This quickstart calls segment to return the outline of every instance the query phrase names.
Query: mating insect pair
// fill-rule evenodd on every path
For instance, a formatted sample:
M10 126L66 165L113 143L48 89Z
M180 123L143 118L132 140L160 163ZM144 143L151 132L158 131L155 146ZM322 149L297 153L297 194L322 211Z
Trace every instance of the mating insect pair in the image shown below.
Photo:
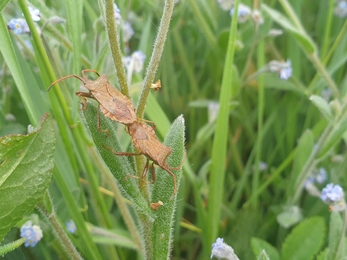
M157 139L154 128L144 123L145 120L136 117L135 110L130 99L120 92L109 83L107 75L100 75L94 70L82 70L82 77L75 74L66 76L52 83L48 91L49 91L52 86L62 80L72 77L79 79L90 92L76 92L76 95L83 98L82 105L82 110L86 107L86 102L85 98L90 98L96 100L99 105L97 122L99 131L110 133L108 130L102 130L100 124L100 111L108 118L123 124L126 126L126 131L131 137L133 143L139 152L140 153L116 152L111 147L103 146L107 149L110 150L113 154L121 156L134 156L143 155L147 157L147 160L141 176L141 184L150 167L153 184L156 178L154 166L156 164L170 174L174 181L174 195L176 192L176 177L172 172L172 170L178 170L182 168L184 159L179 167L169 167L167 160L168 156L172 153L172 149L164 145ZM95 80L91 80L86 77L85 72L94 72L100 77ZM158 86L158 82L154 85ZM152 161L151 166L149 161Z

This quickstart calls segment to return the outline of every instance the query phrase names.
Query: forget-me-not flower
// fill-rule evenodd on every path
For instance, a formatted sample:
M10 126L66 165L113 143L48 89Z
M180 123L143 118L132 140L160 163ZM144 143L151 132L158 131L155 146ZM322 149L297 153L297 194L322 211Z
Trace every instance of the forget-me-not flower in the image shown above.
M323 202L327 204L333 204L338 203L344 200L344 193L342 187L339 185L335 185L332 183L330 183L324 188L323 189L320 196Z
M75 224L73 220L70 220L66 222L66 227L69 233L73 234L75 233L77 229Z
M125 22L122 24L123 40L124 42L128 42L134 34L134 31L130 23L129 22Z
M146 55L141 51L136 51L130 56L128 56L123 58L123 62L128 71L133 71L138 73L139 72L143 70L144 62Z
M21 228L20 232L21 231L20 235L21 237L25 237L27 238L24 244L25 247L34 247L40 241L43 236L42 231L40 227L36 225L32 225L32 221L27 221Z
M315 177L315 178L317 182L317 183L321 184L325 182L327 179L327 170L326 172L325 168L321 167L318 169L318 173Z
M238 15L237 13L238 21L239 23L243 23L247 21L247 20L251 15L251 10L248 6L243 4L239 4L238 9ZM230 16L233 17L234 11L234 7L232 7L230 11Z
M34 9L33 7L29 6L28 8L31 15L32 20L36 22L39 21L40 21L41 17L40 12L38 9Z
M10 20L10 21L7 25L8 29L13 31L15 35L16 34L22 34L29 33L30 31L27 23L25 19L19 18L18 19L14 19Z
M116 24L119 25L120 25L121 21L121 17L120 10L117 5L117 4L114 3L114 13L116 21Z
M339 1L336 6L334 10L334 13L341 18L343 18L347 16L347 1L343 0L341 1Z
M293 70L292 71L291 61L289 60L286 61L288 62L282 62L274 60L269 62L268 67L269 71L272 72L276 73L279 75L280 79L285 80L289 79L291 77Z
M232 260L240 260L234 252L233 248L231 247L225 243L223 238L217 238L216 242L212 244L212 250L210 258L212 259L214 257Z

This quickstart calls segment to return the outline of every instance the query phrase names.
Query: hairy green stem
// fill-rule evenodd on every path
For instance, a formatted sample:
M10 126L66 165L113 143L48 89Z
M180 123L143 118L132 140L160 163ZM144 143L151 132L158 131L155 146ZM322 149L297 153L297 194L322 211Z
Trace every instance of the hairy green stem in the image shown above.
M106 29L109 41L112 56L115 67L118 80L120 88L122 93L128 97L129 97L129 92L127 83L127 79L122 60L122 55L120 47L119 38L117 34L117 28L115 20L114 9L114 0L105 0L105 17Z
M50 207L49 210L42 202L37 205L37 207L41 213L50 223L54 232L53 233L63 248L70 258L71 259L83 259L74 246L69 238L66 234L63 228L57 218L55 213L49 193L47 191L45 199L46 198L48 199L44 200L49 203Z
M0 254L3 258L4 256L4 255L18 248L22 245L23 245L26 240L27 240L27 237L22 237L24 238L19 239L7 244L3 245L1 245L0 250Z
M154 48L152 54L147 70L146 75L144 80L141 94L137 108L137 115L139 118L143 118L145 108L150 89L155 77L156 72L159 66L160 59L162 55L163 50L169 28L170 22L172 16L174 5L174 0L166 0L163 13L158 32L157 37L154 44Z

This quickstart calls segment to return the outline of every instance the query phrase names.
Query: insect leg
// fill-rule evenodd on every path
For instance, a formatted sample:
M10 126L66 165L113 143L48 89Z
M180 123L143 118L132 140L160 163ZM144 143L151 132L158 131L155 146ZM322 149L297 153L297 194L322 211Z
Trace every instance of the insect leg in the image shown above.
M107 133L107 137L109 137L110 133L110 131L108 129L104 130L106 129L101 129L100 116L100 103L98 103L97 119L97 123L98 131Z
M90 98L95 99L93 95L91 93L87 92L75 92L76 95L82 99L82 109L80 110L85 110L86 108L86 98Z
M118 156L136 156L141 155L141 153L137 153L123 152L117 152L115 151L111 148L105 145L103 145L104 148L111 151L114 154Z
M168 168L160 166L161 168L165 170L165 171L171 175L174 181L174 193L175 195L177 191L176 188L176 177Z
M137 121L142 122L147 122L145 123L150 124L154 131L155 129L156 131L156 124L152 121L141 118L137 118Z
M156 175L154 166L154 162L152 162L151 169L152 180L152 184L154 184L156 180Z
M143 182L144 179L148 171L149 164L149 160L147 158L146 163L146 164L144 168L141 176L140 187L142 186Z

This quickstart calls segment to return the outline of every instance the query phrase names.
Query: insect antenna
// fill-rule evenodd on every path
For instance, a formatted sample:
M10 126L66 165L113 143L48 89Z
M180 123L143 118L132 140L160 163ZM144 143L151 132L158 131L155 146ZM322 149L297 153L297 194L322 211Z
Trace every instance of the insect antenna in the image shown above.
M78 79L84 84L86 84L85 80L81 77L75 74L70 74L72 75L65 76L55 81L51 84L47 90L47 92L50 91L51 88L57 83L68 78L73 77L74 77Z

